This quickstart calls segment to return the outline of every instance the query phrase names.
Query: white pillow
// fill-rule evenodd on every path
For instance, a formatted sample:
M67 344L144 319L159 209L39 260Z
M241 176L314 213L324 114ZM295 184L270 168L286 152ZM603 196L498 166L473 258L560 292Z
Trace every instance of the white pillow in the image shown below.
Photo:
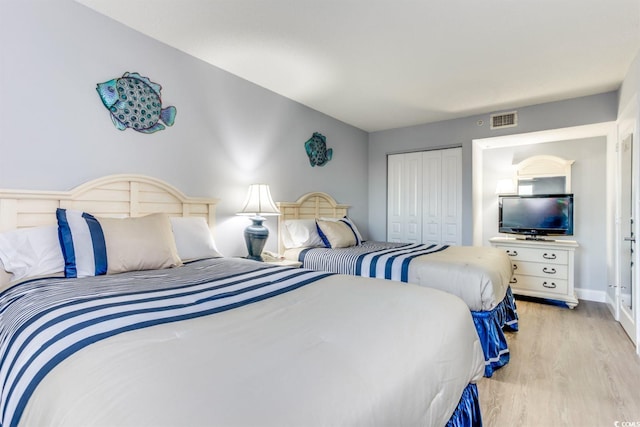
M354 233L346 223L342 221L330 221L318 220L317 223L318 230L321 237L326 246L330 248L342 248L354 246L356 245L356 238Z
M105 240L101 225L96 218L86 212L57 208L56 213L58 224L59 243L64 257L64 267L65 277L84 277L107 274L107 256Z
M1 258L0 261L0 292L2 292L13 280L13 275L5 270Z
M315 219L296 219L292 220L285 220L283 223L284 230L282 235L284 245L286 249L305 247L322 247L324 244L317 230Z
M363 241L361 233L360 233L355 224L349 217L345 216L342 218L320 218L320 220L327 221L338 221L343 222L350 227L354 234L356 239L356 245L360 245Z
M64 271L64 260L58 239L57 226L44 226L14 230L0 233L0 260L6 273L1 280L7 281L7 273L11 275L10 280L15 282L26 278L51 275Z
M179 257L183 262L223 256L217 250L207 222L203 217L170 217L171 224Z

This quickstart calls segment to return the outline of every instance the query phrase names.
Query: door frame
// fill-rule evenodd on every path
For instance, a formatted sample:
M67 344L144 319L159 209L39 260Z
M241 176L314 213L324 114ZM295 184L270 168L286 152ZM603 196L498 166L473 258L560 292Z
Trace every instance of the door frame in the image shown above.
M632 144L632 167L631 176L633 192L631 196L632 211L634 215L633 234L637 240L640 227L640 221L638 217L640 210L639 192L640 178L639 168L640 164L640 138L638 116L638 99L635 95L625 108L618 121L618 145L617 172L616 235L616 260L615 265L616 279L615 305L612 312L630 338L635 343L636 353L640 355L640 281L638 275L638 268L640 261L640 256L637 244L635 246L635 251L632 255L632 261L635 269L632 274L632 314L623 309L621 303L622 269L629 268L622 255L626 244L624 240L628 233L627 224L622 224L622 197L629 197L622 192L622 144L630 135Z

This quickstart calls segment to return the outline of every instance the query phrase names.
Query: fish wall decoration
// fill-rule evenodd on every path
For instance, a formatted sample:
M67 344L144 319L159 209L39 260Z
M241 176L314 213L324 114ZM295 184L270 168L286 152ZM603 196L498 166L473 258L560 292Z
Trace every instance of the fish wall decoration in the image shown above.
M314 132L311 138L305 142L305 147L311 166L323 166L331 160L333 151L332 148L327 149L326 142L326 137L318 132Z
M150 81L149 77L144 77L136 73L125 72L122 77L113 79L102 83L98 83L96 89L104 105L109 111L113 122L116 128L122 131L129 128L139 132L149 134L166 129L160 121L169 127L174 124L177 111L174 106L169 106L163 109L161 98L161 85Z

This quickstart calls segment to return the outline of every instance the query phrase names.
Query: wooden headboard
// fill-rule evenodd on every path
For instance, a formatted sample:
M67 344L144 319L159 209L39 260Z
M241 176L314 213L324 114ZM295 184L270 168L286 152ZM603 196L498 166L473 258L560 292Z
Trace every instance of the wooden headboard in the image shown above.
M323 192L311 192L303 195L294 202L278 202L277 204L281 214L278 218L278 249L281 254L284 250L284 245L281 233L283 229L283 223L285 220L296 219L337 218L341 218L347 215L350 206L345 204L338 204L334 198L328 194Z
M218 199L188 197L174 187L160 180L142 175L121 174L107 176L87 182L69 191L0 190L0 232L20 228L56 224L55 212L58 207L62 208L82 210L101 217L135 217L158 212L166 213L172 216L201 216L206 219L212 232L215 224L215 209Z

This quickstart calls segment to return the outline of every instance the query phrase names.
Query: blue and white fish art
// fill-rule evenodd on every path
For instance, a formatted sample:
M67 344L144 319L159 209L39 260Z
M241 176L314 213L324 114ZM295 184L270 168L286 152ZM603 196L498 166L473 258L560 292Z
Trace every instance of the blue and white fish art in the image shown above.
M326 137L318 132L314 132L311 138L305 142L305 147L311 166L323 166L331 160L333 151L332 148L327 149L326 142Z
M163 109L160 92L162 88L159 84L151 82L149 78L133 73L125 72L122 77L113 79L106 82L97 84L96 89L103 103L111 114L111 118L116 128L122 131L128 128L147 134L166 129L160 121L170 127L174 124L177 111L174 106L169 106Z

